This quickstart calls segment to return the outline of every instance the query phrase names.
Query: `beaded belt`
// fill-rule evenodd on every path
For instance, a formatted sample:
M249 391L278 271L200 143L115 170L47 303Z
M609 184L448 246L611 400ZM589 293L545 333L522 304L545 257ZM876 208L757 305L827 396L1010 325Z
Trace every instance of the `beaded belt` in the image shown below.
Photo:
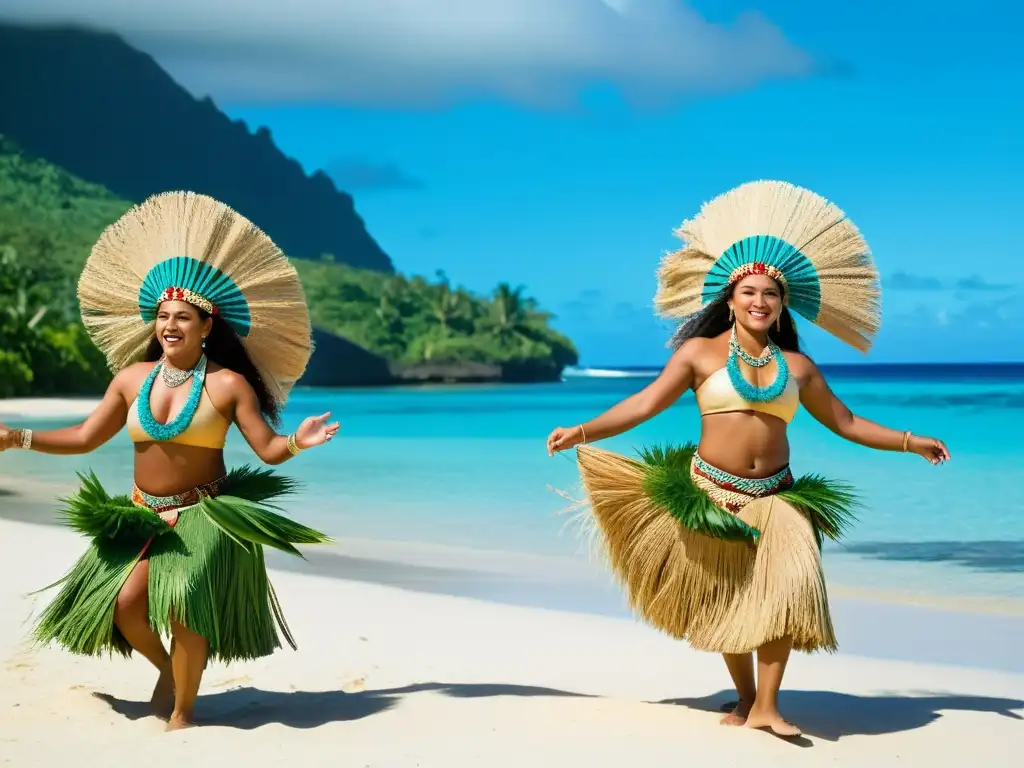
M132 498L133 503L139 506L145 507L157 513L173 510L198 503L201 499L215 497L221 493L226 477L181 493L169 496L155 496L144 492L136 486L133 487Z
M698 454L694 453L692 464L692 469L694 473L714 483L725 490L746 494L755 497L761 497L771 495L788 488L793 484L792 472L788 466L776 473L766 478L747 478L734 475L709 464L701 458Z

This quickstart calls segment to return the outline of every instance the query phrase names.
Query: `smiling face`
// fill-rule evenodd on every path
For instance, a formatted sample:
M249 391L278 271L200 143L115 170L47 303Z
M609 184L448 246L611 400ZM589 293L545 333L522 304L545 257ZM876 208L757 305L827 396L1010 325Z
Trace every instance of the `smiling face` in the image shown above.
M186 360L197 356L201 353L203 340L210 332L212 325L212 318L202 318L198 309L189 303L181 301L164 301L159 305L156 318L156 336L167 358Z
M737 323L747 330L754 333L767 333L781 313L783 306L783 294L780 285L771 278L764 275L750 275L737 282L729 303L734 312Z

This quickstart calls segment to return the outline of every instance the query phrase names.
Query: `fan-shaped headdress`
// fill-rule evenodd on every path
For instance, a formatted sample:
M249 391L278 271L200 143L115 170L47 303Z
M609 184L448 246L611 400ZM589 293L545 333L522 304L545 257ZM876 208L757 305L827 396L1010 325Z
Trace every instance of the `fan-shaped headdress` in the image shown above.
M304 372L312 350L310 320L303 290L295 269L274 243L252 223L218 200L192 192L169 192L156 195L130 210L104 231L92 250L79 281L78 290L83 322L114 372L141 359L154 334L154 322L160 302L171 299L185 301L223 319L237 335L273 396L283 403L293 385Z
M857 349L866 352L880 326L880 290L878 274L867 244L854 225L839 208L811 191L780 181L757 181L741 185L705 204L697 216L683 223L676 233L686 246L664 257L658 271L659 284L655 304L659 315L683 319L700 311L737 280L751 274L766 274L783 285L786 302L791 309Z

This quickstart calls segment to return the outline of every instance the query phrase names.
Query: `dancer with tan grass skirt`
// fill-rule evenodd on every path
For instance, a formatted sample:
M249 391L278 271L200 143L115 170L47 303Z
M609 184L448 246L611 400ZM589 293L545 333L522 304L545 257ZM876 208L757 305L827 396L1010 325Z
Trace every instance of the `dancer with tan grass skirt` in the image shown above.
M855 499L850 486L812 475L793 477L786 429L800 406L842 439L879 450L914 453L937 465L950 458L942 441L886 428L854 414L832 393L819 368L800 351L793 310L863 352L880 325L878 276L866 243L842 211L812 192L781 182L752 182L712 200L677 232L685 247L663 258L656 304L660 314L680 319L670 360L654 382L587 423L553 430L547 441L549 454L575 447L591 521L633 608L649 623L699 649L722 654L740 699L722 723L768 729L784 738L801 735L778 711L778 695L791 651L837 650L821 561L822 538L838 539L851 520ZM588 445L625 432L661 412L692 388L703 420L699 444L645 449L637 460Z
M168 719L168 731L190 726L203 671L209 659L225 662L268 656L281 645L279 632L295 647L266 570L263 546L271 546L301 557L294 544L324 543L328 537L276 513L275 501L295 488L293 482L268 470L224 467L224 441L233 423L262 462L275 466L333 438L339 425L326 423L330 414L307 418L288 438L272 429L290 389L303 373L311 352L311 329L303 291L293 266L265 235L236 212L209 197L185 192L160 194L135 207L104 232L87 261L78 288L84 324L116 374L99 406L81 425L50 431L0 428L0 450L18 448L59 455L85 454L102 446L125 426L134 446L134 487L130 495L109 496L94 475L83 476L81 489L64 503L63 516L70 527L92 539L87 551L55 585L62 588L40 616L33 634L39 644L54 642L79 655L141 654L156 667L160 674L152 699L154 713ZM169 654L160 636L171 637Z

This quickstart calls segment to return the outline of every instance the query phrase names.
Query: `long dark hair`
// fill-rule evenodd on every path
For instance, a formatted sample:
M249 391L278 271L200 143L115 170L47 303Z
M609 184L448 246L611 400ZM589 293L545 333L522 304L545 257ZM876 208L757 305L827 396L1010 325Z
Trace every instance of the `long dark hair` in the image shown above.
M732 325L729 316L728 300L732 298L736 286L735 282L703 309L680 324L673 336L670 345L673 350L677 349L689 338L714 338L729 330ZM781 350L801 353L797 329L792 315L788 307L783 305L779 323L771 326L768 336ZM779 285L780 291L784 291L783 286Z
M262 413L272 425L277 426L280 420L280 404L273 396L249 356L239 338L226 322L220 316L212 316L212 326L211 331L206 340L205 352L209 360L224 368L242 375L254 390ZM158 338L154 337L151 341L146 353L145 362L155 362L162 357L163 351ZM208 313L199 308L194 307L203 321L211 317Z

